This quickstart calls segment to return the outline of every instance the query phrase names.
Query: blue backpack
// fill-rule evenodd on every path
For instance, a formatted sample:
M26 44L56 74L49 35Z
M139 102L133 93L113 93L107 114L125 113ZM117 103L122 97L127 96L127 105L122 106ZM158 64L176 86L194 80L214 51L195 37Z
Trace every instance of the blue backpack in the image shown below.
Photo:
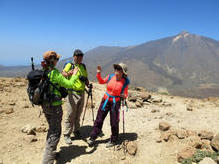
M74 69L74 63L73 65L72 61L66 61L63 67L63 70L69 62L71 65L71 69Z
M71 65L71 69L69 70L74 69L75 66L73 62L71 61L66 61L63 67L63 70L69 62ZM81 63L83 66L86 71L86 67L84 63Z

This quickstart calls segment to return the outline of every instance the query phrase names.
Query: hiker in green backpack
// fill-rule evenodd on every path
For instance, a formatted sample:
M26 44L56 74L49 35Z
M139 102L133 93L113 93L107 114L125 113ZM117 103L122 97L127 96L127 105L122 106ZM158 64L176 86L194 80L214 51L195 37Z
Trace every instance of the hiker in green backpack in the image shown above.
M67 102L68 100L68 107L66 116L65 121L65 128L64 135L65 143L69 145L72 144L71 137L72 131L76 138L81 138L81 135L79 131L80 125L80 118L83 111L84 101L84 96L85 86L89 86L89 82L85 64L82 63L83 57L84 55L82 51L78 49L76 49L73 54L74 63L70 62L66 63L63 70L62 74L67 78L70 78L74 76L79 76L79 79L76 80L77 83L74 85L78 85L77 90L70 90L69 92ZM76 75L72 75L72 73L75 69L79 69Z
M49 125L49 127L46 140L46 145L42 163L45 164L53 164L55 159L57 156L56 150L58 142L59 142L61 134L61 124L63 112L62 109L62 100L61 102L62 97L59 88L62 87L74 89L77 89L76 82L79 78L78 74L77 76L78 69L73 69L75 70L71 73L75 76L72 76L69 80L64 77L55 67L60 57L55 51L48 51L44 53L43 57L44 61L42 63L43 69L49 73L46 75L51 83L53 84L49 86L49 91L53 93L51 98L50 96L50 101L43 102L42 105L43 112Z

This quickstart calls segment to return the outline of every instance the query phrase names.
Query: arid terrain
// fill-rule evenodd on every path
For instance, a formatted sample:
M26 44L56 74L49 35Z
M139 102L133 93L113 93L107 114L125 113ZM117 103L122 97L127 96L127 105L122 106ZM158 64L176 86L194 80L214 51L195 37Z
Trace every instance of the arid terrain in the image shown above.
M122 113L120 119L120 138L117 146L106 149L105 145L109 138L111 132L110 130L109 115L105 120L103 128L104 136L98 138L95 146L90 148L86 143L93 124L90 103L89 103L85 117L84 124L80 130L84 139L76 139L72 135L73 144L69 146L64 143L63 134L56 150L60 152L60 156L55 163L97 164L99 163L110 164L119 163L130 164L134 163L139 164L145 163L150 164L175 164L182 160L187 155L199 149L213 152L219 149L219 142L215 136L219 133L219 98L196 99L179 97L164 94L150 93L141 88L136 88L129 91L128 111L125 114L125 134L123 134L123 128ZM45 144L47 125L43 112L39 118L39 116L42 111L39 106L32 106L28 99L26 91L27 81L21 78L0 78L0 164L37 164L41 162ZM93 93L95 109L94 110L95 116L102 96L104 92L105 86L94 83ZM63 119L65 118L66 104L64 102L63 109L64 112ZM191 151L185 152L181 151L187 147Z

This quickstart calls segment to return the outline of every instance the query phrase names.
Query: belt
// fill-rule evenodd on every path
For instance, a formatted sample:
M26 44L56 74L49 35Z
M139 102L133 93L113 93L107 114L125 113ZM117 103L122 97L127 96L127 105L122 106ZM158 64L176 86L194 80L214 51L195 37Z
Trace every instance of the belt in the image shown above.
M121 96L113 96L106 92L107 97L108 96L104 103L102 107L102 110L105 111L105 107L109 99L109 98L113 98L113 106L112 110L114 110L116 103L115 97L116 98Z

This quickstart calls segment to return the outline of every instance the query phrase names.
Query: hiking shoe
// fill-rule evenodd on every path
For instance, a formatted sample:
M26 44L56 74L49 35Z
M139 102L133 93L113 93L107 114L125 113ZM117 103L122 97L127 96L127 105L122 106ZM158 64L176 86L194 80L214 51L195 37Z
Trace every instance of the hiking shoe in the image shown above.
M74 136L77 138L82 138L81 133L80 134L79 130L78 130L74 132Z
M112 147L116 145L115 142L109 141L108 143L107 141L106 148L108 148Z
M72 143L70 136L66 135L67 136L64 136L65 143L69 145L73 144Z
M95 140L94 140L90 138L90 139L87 140L88 146L90 147L94 146L95 142Z
M100 137L102 138L104 135L104 134L101 130L101 133L97 136Z
M60 152L56 152L55 155L55 160L57 160L60 156Z

